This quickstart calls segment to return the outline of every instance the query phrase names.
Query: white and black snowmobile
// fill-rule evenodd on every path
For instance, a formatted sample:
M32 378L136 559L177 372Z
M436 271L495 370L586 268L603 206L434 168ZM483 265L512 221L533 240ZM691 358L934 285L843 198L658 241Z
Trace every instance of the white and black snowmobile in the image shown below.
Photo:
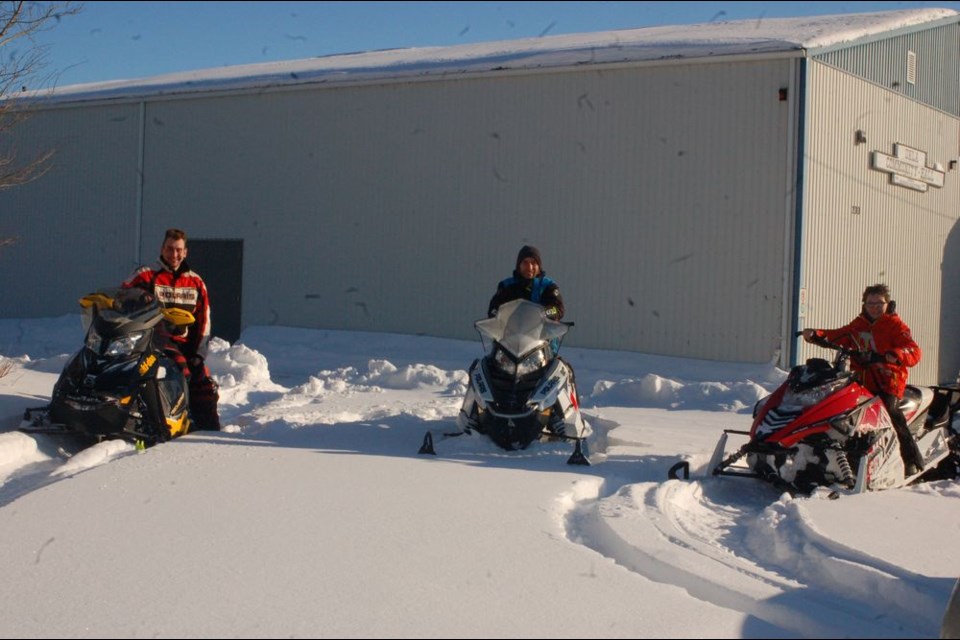
M104 290L81 298L82 317L86 331L84 347L69 359L55 385L49 406L26 410L20 430L30 433L65 433L91 437L98 440L120 438L148 446L186 433L189 429L187 385L182 370L164 349L169 336L162 323L181 325L193 323L193 315L181 309L164 309L151 294L137 288Z
M572 324L550 320L541 305L521 299L502 304L495 317L479 320L475 324L487 355L474 361L468 372L470 381L457 421L458 431L444 436L464 435L476 432L485 435L506 450L523 449L539 438L568 440L575 443L575 451L568 460L569 464L588 464L585 439L589 429L582 417L572 368L557 355L560 343ZM433 453L432 436L428 431L419 453Z

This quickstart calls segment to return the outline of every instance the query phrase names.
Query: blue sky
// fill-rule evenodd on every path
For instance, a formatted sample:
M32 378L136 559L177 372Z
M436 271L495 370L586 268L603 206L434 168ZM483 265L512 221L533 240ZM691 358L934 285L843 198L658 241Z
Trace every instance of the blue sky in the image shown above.
M378 49L441 46L575 33L718 21L868 12L940 6L960 11L960 2L381 2L111 2L86 1L80 14L63 18L37 40L48 51L43 75L59 86L82 83L135 78L212 67L296 59Z

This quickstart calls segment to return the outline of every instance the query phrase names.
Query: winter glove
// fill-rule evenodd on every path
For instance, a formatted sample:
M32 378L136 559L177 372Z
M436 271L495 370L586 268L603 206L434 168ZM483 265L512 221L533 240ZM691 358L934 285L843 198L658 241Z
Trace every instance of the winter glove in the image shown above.
M823 335L822 329L804 329L801 333L805 341L809 343L821 346L826 346L827 342Z
M206 371L203 356L195 355L188 359L187 364L193 379L198 381L206 378Z
M863 365L870 365L887 362L884 354L879 353L872 351L861 351L859 357L859 362Z

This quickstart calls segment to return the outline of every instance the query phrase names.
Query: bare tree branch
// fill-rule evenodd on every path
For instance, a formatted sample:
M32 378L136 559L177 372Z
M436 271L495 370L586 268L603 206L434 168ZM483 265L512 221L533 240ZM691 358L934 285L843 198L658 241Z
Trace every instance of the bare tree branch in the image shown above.
M70 2L34 2L1 0L0 5L0 190L20 186L38 178L48 171L54 150L36 151L22 158L12 141L12 129L29 115L30 106L25 97L33 97L36 92L28 92L28 88L44 86L46 78L41 77L47 63L47 50L34 38L40 33L54 27L64 16L77 14L83 6ZM0 247L13 244L17 238L0 236Z

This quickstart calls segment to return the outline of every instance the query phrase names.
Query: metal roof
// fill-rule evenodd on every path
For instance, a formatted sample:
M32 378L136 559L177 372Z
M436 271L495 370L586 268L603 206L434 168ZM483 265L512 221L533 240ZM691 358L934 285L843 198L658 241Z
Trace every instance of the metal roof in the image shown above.
M439 78L488 72L557 69L591 65L701 59L740 55L776 54L802 56L858 44L960 20L960 14L950 9L918 9L856 14L719 22L552 36L444 47L412 48L342 54L298 60L222 67L135 79L66 86L25 94L46 103L65 103L153 97L302 85L376 82L385 80Z

